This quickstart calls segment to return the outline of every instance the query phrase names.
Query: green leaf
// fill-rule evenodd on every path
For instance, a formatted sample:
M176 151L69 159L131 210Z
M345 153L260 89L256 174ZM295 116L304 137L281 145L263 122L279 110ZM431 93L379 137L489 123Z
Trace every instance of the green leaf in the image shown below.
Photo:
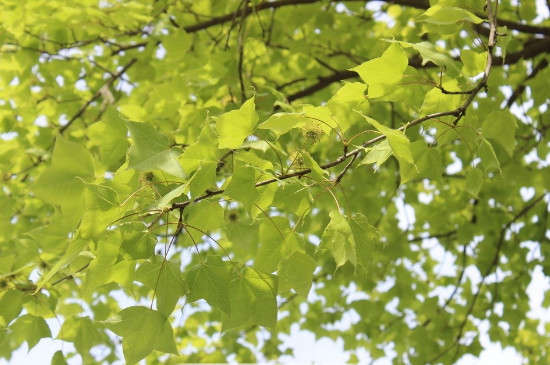
M121 213L122 209L119 205L118 200L118 193L110 187L104 184L101 185L86 183L85 198L87 211L85 213L80 226L80 234L83 239L92 239L96 241L103 235L107 227L111 225Z
M506 111L493 111L487 116L483 122L481 129L484 137L495 141L502 146L509 156L513 155L516 143L515 138L515 134L517 127L517 123L516 119L509 111L505 110Z
M484 167L486 173L491 171L498 170L501 174L500 164L493 148L490 142L483 136L481 136L481 142L478 149L478 153L481 159L482 164Z
M155 237L148 231L144 225L138 222L130 222L122 225L120 227L122 238L121 250L132 259L146 259L152 257L154 248L156 241Z
M288 183L281 186L276 192L274 200L279 207L300 216L306 212L310 207L312 198L307 188L299 182Z
M363 214L357 213L352 216L349 222L354 240L357 259L357 263L368 270L374 258L374 250L375 246L380 240L380 234L375 227L369 224L367 219Z
M389 144L389 141L386 139L371 148L365 148L366 152L366 157L357 165L359 166L367 164L371 164L376 163L377 167L375 168L378 169L392 154L392 149Z
M176 31L164 37L162 40L163 47L165 48L170 61L177 61L182 59L186 54L188 50L192 43L192 37L184 31L178 28Z
M483 22L483 20L472 13L462 8L446 6L434 5L424 12L417 20L438 25L446 25L455 24L461 22L470 22L476 24Z
M93 357L89 353L91 348L97 345L103 344L108 339L106 335L98 330L93 324L89 317L74 316L65 320L62 326L57 338L64 341L72 342L79 353L83 355L86 361L93 361Z
M312 285L312 275L317 265L314 259L310 256L301 252L295 251L287 258L281 261L278 266L279 286L279 292L284 292L293 289L300 295L307 297Z
M319 245L316 252L323 251L329 251L335 259L337 269L342 266L348 261L354 266L360 265L366 268L371 264L375 241L379 239L379 234L377 230L369 224L366 217L361 214L354 214L349 220L337 211L331 211L330 216L331 220L324 231Z
M241 202L247 211L250 212L253 204L258 195L255 185L255 170L251 167L246 167L244 164L240 163L235 166L232 178L225 190L224 195Z
M218 148L218 138L211 126L207 124L202 129L199 136L198 141L186 148L183 154L179 159L185 171L190 174L200 168L203 163L208 162L213 162L217 164L218 160L217 158Z
M274 272L281 260L290 254L295 251L301 250L301 245L294 232L290 228L288 220L283 217L274 216L266 220L261 223L259 232L260 244L254 263L254 268L267 272Z
M79 256L89 245L89 241L80 239L69 241L66 253L61 258L36 284L36 289L34 292L34 294L38 293L45 284L56 274L63 268L69 264Z
M125 158L128 147L127 130L124 120L120 117L118 112L110 106L105 112L102 118L99 122L93 124L88 128L87 135L90 139L90 144L98 147L101 162L109 168L117 169Z
M304 118L303 113L275 113L269 117L266 121L258 125L258 129L266 129L272 131L277 137L277 138L294 128L300 128L306 124L307 120Z
M375 120L367 116L363 115L364 118L380 132L385 135L392 150L392 152L397 158L405 161L412 164L414 161L412 153L410 147L410 142L404 133L398 130L392 129L383 125L379 123Z
M217 168L218 163L213 161L204 161L194 175L190 183L190 188L191 198L197 197L204 193L207 189L211 188L215 183Z
M29 350L33 348L42 338L51 337L51 331L44 318L34 316L30 314L25 314L25 315L18 317L16 321L9 326L12 332L11 337L16 343L27 342Z
M436 66L445 67L456 72L456 74L459 74L461 70L457 63L448 53L438 50L434 44L425 41L417 43L412 43L401 41L391 41L399 44L404 47L411 47L420 53L422 60L422 66L429 62L433 62Z
M440 154L438 148L431 148L423 141L415 141L410 146L410 147L415 164L400 163L401 184L414 180L424 178L428 178L434 180L440 180L442 176L442 163Z
M477 198L483 184L484 179L482 170L478 168L472 168L468 173L466 180L465 188L468 193Z
M113 274L113 265L116 263L122 239L120 232L116 231L108 232L98 243L95 251L91 252L96 256L90 263L86 272L85 291L90 292L97 287L108 283L114 281Z
M261 187L257 188L259 196L255 202L254 206L252 207L251 216L253 217L257 217L265 212L271 205L274 199L276 193L279 188L277 184L271 184L269 185L265 185Z
M52 359L50 365L66 365L68 364L66 361L62 350L57 350L52 357Z
M91 252L96 256L90 263L86 272L86 279L84 287L85 293L92 293L95 288L112 282L117 283L125 287L130 287L134 280L135 262L128 260L117 261L121 244L123 240L120 231L110 231L98 242L96 251Z
M322 236L321 241L316 252L326 250L330 252L334 258L336 263L336 269L349 261L356 267L357 261L357 256L355 250L351 228L345 217L337 211L330 211L330 222L325 229Z
M136 363L144 358L154 350L178 355L178 351L175 345L172 328L166 316L157 311L140 306L133 306L120 311L114 319L102 322L105 326L115 333L123 338L123 350L125 359L128 364L132 364Z
M421 114L425 115L438 112L442 110L451 110L457 108L461 102L461 98L460 95L448 95L444 93L438 88L434 88L429 91L425 95L423 103L421 107ZM456 90L456 80L453 80L449 82L444 82L442 86L447 90Z
M180 184L180 185L164 195L163 197L155 201L152 207L157 209L162 210L171 205L172 201L180 197L184 194L189 191L189 187L193 180L195 175L194 175L184 184Z
M192 205L188 208L188 216L186 224L186 229L196 242L197 241L207 232L220 229L225 225L224 211L217 200L206 200Z
M195 266L188 271L185 279L189 288L189 292L186 299L191 302L201 299L205 299L208 304L213 307L230 315L231 312L231 306L229 297L230 293L229 284L231 267L218 256L209 256L206 261Z
M461 58L463 65L462 71L465 76L472 77L484 72L487 61L487 52L478 53L467 49L461 50Z
M10 322L19 315L22 309L22 305L23 293L17 290L7 290L0 293L0 315L1 319L0 324L3 328L7 327Z
M127 121L126 123L133 141L131 148L130 146L128 168L134 169L140 171L161 170L171 175L181 178L185 178L185 174L177 159L182 152L177 148L171 148L167 137L159 133L150 124Z
M250 324L258 325L268 327L274 329L277 321L277 303L276 299L278 283L277 277L273 275L264 273L248 267L245 267L242 272L234 275L230 283L231 313L230 317L226 315L222 314L222 318L223 330Z
M327 103L327 107L331 108L333 104L337 104L352 103L357 104L365 101L366 97L365 92L367 88L365 84L358 82L345 82L345 80L343 85L334 95Z
M305 124L318 128L322 130L324 134L329 135L332 133L334 128L338 128L331 110L325 106L320 106L304 105L303 110L304 116L307 117L308 122Z
M157 310L168 317L174 309L178 300L185 295L188 291L187 283L183 280L179 262L175 261L168 261L164 262L162 257L157 257L155 262L146 261L140 265L136 272L136 280L142 282L155 292L157 303Z
M253 132L258 121L258 116L255 110L255 103L254 96L243 104L240 109L231 111L215 118L217 131L219 136L219 149L227 148L234 149L240 147L245 139Z
M92 156L85 148L78 144L67 140L58 134L56 141L53 154L52 165L45 170L39 177L34 186L34 191L37 196L48 203L61 206L62 212L66 219L71 225L76 225L84 213L84 181L92 181L95 177L95 173Z
M305 152L304 151L301 155L302 158L305 166L310 169L311 169L311 177L316 181L323 181L327 179L328 173L326 170L321 169L319 165L318 164L309 153Z
M400 81L405 70L408 64L408 58L402 50L397 44L391 44L381 57L368 61L350 70L357 72L363 81L369 86L368 91L368 98L376 98L382 96L390 91L392 87Z

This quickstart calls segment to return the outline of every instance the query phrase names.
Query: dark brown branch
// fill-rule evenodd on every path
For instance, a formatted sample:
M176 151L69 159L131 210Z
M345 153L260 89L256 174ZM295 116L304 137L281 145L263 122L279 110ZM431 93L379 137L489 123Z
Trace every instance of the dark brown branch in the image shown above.
M319 0L279 0L281 1L267 2L262 2L257 5L253 7L245 7L242 11L242 16L246 17L255 12L267 9L275 9L281 7L292 5L309 4L321 1ZM188 33L193 33L213 26L222 24L226 22L230 21L240 14L240 10L238 10L235 12L214 18L207 21L188 26L184 26L183 29Z
M328 76L323 77L319 77L317 82L302 90L288 96L287 99L290 103L291 102L304 97L308 96L318 91L323 89L333 83L347 79L358 77L356 73L352 71L345 70L343 71L339 71Z
M501 66L504 64L508 65L517 63L522 59L529 59L544 53L550 53L550 36L542 39L534 41L522 48L522 50L516 52L508 53L505 60L501 57L492 57L492 66ZM319 77L317 82L299 91L288 96L287 98L289 102L314 94L314 93L323 89L333 83L336 82L357 77L355 72L347 70L339 71L327 76ZM433 68L438 66L430 62L423 65L421 58L414 56L409 59L409 66L416 68ZM473 93L474 89L470 92Z
M526 85L525 85L527 81L535 77L538 73L539 72L548 66L548 60L546 59L542 59L539 63L523 81L523 82L518 85L514 90L512 94L508 100L506 106L506 108L510 108L511 106L516 100L523 92L525 89Z
M430 239L437 238L437 239L442 238L446 238L450 237L454 235L459 231L457 230L453 230L448 232L440 234L436 234L424 237L419 236L417 237L412 237L414 238L408 240L408 242L417 242L422 241L426 239Z
M311 4L321 2L320 0L281 0L270 2L262 2L253 7L245 7L243 15L246 17L253 13L263 10L270 9L275 9L286 6L306 4ZM502 25L520 32L533 34L550 35L550 27L524 24L504 19L497 19L498 24ZM231 21L239 15L240 9L235 12L212 18L210 20L183 27L186 32L191 33L197 32L204 29ZM429 2L425 0L386 0L385 2L389 4L394 4L424 10L428 9L430 6ZM343 2L368 2L371 0L348 0ZM477 16L484 18L485 14L476 13Z

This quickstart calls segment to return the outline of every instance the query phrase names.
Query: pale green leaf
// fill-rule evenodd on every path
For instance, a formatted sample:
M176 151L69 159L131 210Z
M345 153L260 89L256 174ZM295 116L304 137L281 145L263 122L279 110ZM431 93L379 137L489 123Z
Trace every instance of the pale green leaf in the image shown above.
M11 332L12 330L11 338L18 343L25 341L27 342L29 350L33 348L42 338L51 337L51 331L44 318L35 316L30 314L25 314L25 315L18 317L15 322L10 325Z
M178 351L175 344L172 328L166 316L159 312L142 306L133 306L120 311L115 318L103 322L104 325L115 333L123 338L123 350L125 359L128 364L132 364L136 363L144 358L154 350L177 355Z
M291 253L295 251L301 250L301 245L294 232L290 230L289 220L283 217L275 216L266 220L261 223L259 233L260 243L256 257L254 261L254 267L265 272L275 272L280 261Z
M404 72L408 64L408 58L400 47L396 44L391 44L381 57L368 61L350 70L357 72L363 81L369 86L368 91L369 98L374 98L382 96L390 91L391 87L398 83L401 79Z
M501 172L500 168L500 164L493 148L491 144L485 137L481 136L481 142L478 149L478 153L486 173L492 171L497 170Z
M303 113L275 113L269 117L266 121L258 125L258 129L266 129L272 131L278 137L294 128L300 128L308 121L303 117Z
M78 315L66 319L63 324L57 338L64 341L72 342L77 350L84 356L87 361L93 361L93 359L89 352L91 348L97 345L103 344L108 338L105 334L99 331L93 324L89 317L85 316L85 317Z
M517 127L517 122L515 117L508 111L504 110L505 111L493 111L487 116L483 122L481 129L484 137L496 141L507 152L509 156L513 155L516 143L515 139L515 135Z
M258 195L255 185L255 171L253 168L244 166L241 162L235 166L232 178L225 190L224 195L241 202L247 211L250 212L253 204Z
M255 105L254 96L243 104L240 109L236 110L230 111L220 116L215 118L217 131L219 136L219 149L227 148L234 149L240 147L245 139L253 132L258 121L258 116L255 110Z
M401 41L391 41L399 44L404 47L411 47L419 52L422 58L422 66L429 62L433 62L435 65L448 68L449 70L453 70L456 74L460 73L460 68L457 61L456 61L446 52L438 50L434 44L425 41L417 43L412 43Z
M167 137L161 134L157 131L150 124L127 121L127 126L130 132L133 142L129 152L129 160L128 167L140 171L161 170L169 174L180 178L184 178L185 174L177 159L182 152L177 148L171 148Z
M405 162L400 163L400 167L401 183L403 184L409 181L424 178L428 178L434 180L440 180L442 175L442 163L440 154L438 148L431 148L423 141L414 141L410 146L414 162L414 164L410 164Z
M290 256L279 263L277 272L279 277L279 292L284 292L293 289L300 295L307 297L312 285L312 276L316 266L315 260L310 256L301 252L295 251Z
M330 214L331 219L324 231L319 245L316 251L321 251L325 250L330 252L336 263L336 268L340 267L348 261L350 261L355 267L357 263L357 256L355 250L355 245L352 234L351 228L345 217L337 211L331 211Z
M230 271L231 267L218 256L209 256L206 261L195 266L188 271L185 279L189 288L189 292L186 299L191 302L204 298L209 305L228 314L231 314L231 306L229 298L230 292L229 287Z
M467 192L471 194L472 196L477 197L482 187L484 179L483 173L481 169L477 168L472 168L468 173L466 180L465 188Z
M465 76L472 77L484 72L487 61L487 52L478 53L471 50L465 49L461 51L461 59L463 64L462 71Z
M53 154L52 165L47 168L39 177L34 186L34 192L41 199L53 205L60 205L66 219L73 224L77 224L84 212L84 181L92 181L95 177L95 173L92 156L82 145L69 141L60 135L58 135L56 141Z
M359 166L367 164L372 164L376 163L377 169L391 156L392 152L392 148L391 148L387 139L370 148L366 148L366 157L357 165Z
M89 241L81 239L77 239L75 240L69 241L66 253L61 258L46 274L42 276L40 280L36 284L36 289L34 293L38 293L41 289L52 277L78 257L87 247L89 243Z
M276 298L277 294L278 281L276 276L258 271L252 268L245 267L242 272L233 276L230 283L231 313L231 317L222 313L222 321L224 330L248 324L260 325L274 329L277 321L277 302Z
M380 132L385 135L392 150L392 153L399 159L401 159L409 163L413 163L414 160L411 151L410 146L410 142L404 133L404 132L387 127L379 123L375 120L367 116L363 115L364 118Z
M162 257L157 257L156 262L147 261L141 264L136 271L136 280L142 282L155 292L155 296L157 303L157 310L167 316L171 314L175 307L178 300L188 292L187 284L184 280L180 268L180 263L176 261L164 261Z
M461 22L470 22L476 24L483 22L483 20L467 10L462 8L446 6L434 5L424 12L417 20L438 25L446 25L455 24Z

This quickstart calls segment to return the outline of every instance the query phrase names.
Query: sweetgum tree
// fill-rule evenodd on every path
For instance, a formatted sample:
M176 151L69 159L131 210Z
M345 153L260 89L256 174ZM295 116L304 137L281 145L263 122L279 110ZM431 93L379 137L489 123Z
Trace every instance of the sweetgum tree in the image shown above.
M542 322L531 316L526 290L536 269L550 276L548 216L549 94L550 22L547 18L549 3L531 1L417 0L371 1L286 0L178 1L59 0L1 1L0 64L0 167L0 356L8 360L25 341L30 349L43 338L54 336L59 347L52 361L58 365L73 357L87 364L117 362L177 363L270 360L293 352L282 345L282 337L296 326L321 338L342 339L354 362L361 351L373 358L388 357L403 364L454 363L465 355L481 353L480 327L489 328L485 336L504 347L511 346L529 363L549 363L550 340Z

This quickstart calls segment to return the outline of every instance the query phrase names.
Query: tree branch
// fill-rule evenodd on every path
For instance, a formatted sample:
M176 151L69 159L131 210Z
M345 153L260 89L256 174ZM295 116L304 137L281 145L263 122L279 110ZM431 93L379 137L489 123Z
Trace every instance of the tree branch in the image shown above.
M508 100L506 106L506 108L510 108L517 98L522 94L526 87L525 83L529 80L535 77L538 73L539 72L548 66L548 60L546 59L542 59L539 63L531 72L514 90L512 94Z
M71 118L67 123L58 130L61 135L66 129L70 127L75 120L82 116L82 115L86 110L91 103L98 99L101 95L101 91L103 87L109 87L125 73L137 60L136 58L133 58L117 73L110 78L103 86L99 88L89 100L83 105L81 107Z
M492 57L492 66L498 66L515 64L522 59L529 59L544 53L550 53L550 37L546 37L532 42L524 47L520 51L509 53L507 54L505 60L502 56ZM287 98L289 102L311 95L335 82L342 81L348 79L356 78L358 76L355 72L347 70L342 70L327 76L319 77L317 82L299 91L289 95ZM414 56L409 59L409 66L416 68L431 68L440 67L430 62L423 65L420 57ZM459 61L458 57L454 59Z

